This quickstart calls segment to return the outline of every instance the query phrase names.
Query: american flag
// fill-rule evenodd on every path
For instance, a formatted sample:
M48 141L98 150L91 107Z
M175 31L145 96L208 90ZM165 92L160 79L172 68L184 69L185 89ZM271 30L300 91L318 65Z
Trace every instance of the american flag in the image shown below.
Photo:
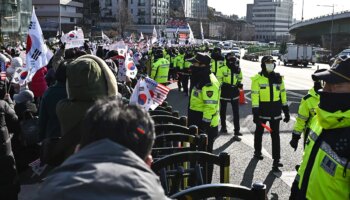
M146 76L145 80L150 91L152 98L152 99L156 104L161 105L166 98L168 93L169 93L170 89L167 87L163 85L158 83L152 79L147 77Z
M0 62L1 66L1 80L4 81L6 80L6 67L4 62Z

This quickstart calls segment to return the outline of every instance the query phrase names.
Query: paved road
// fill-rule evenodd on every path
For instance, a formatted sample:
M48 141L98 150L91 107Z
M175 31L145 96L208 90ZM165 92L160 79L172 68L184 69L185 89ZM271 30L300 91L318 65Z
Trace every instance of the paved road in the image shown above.
M271 139L266 131L263 138L263 150L264 160L260 161L252 159L254 150L253 144L254 140L253 134L255 129L255 126L252 121L250 94L251 81L250 78L260 71L260 63L241 60L241 66L243 73L243 82L246 96L247 104L240 106L240 119L241 131L243 134L241 143L233 140L233 127L231 106L227 107L227 124L229 133L220 135L216 140L214 146L214 152L217 153L224 151L229 153L231 157L231 170L230 182L234 184L238 184L250 187L252 183L257 181L264 182L267 186L269 199L288 199L290 192L290 188L296 174L295 165L300 162L302 155L302 140L300 140L299 147L296 151L289 146L289 142L291 138L291 134L299 105L301 99L313 85L311 74L318 68L329 68L329 65L319 64L305 68L298 68L290 66L277 66L276 71L284 75L291 115L291 119L289 123L281 122L280 134L281 140L281 162L285 165L281 169L281 173L275 173L271 171L272 165L272 161ZM187 114L188 99L182 93L177 91L176 84L169 86L173 89L168 96L168 100L171 105L183 115ZM219 182L219 171L216 169L213 180Z

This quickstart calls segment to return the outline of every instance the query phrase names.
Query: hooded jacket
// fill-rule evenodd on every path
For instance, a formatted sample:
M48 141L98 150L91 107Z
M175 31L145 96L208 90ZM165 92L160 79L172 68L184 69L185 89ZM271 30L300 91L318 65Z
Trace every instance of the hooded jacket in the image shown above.
M80 140L81 132L81 124L86 112L94 103L98 99L109 96L115 96L118 94L117 83L116 79L112 72L103 60L93 55L84 55L69 63L66 70L67 76L66 86L67 92L67 99L61 100L56 107L56 111L61 127L61 134L63 137L57 145L55 149L55 154L54 158L61 160L73 153L75 147Z
M51 199L49 200L62 199L102 199L106 200L113 199L168 199L165 195L160 183L159 179L145 163L143 160L130 150L108 139L102 139L91 144L85 147L65 161L62 165L57 168L48 176L37 194L37 199Z

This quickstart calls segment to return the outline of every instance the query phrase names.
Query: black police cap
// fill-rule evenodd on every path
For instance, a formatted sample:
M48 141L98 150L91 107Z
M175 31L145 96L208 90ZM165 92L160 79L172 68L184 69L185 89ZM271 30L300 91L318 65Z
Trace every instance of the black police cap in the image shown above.
M188 59L186 60L192 63L199 63L201 64L210 65L211 59L211 57L207 54L198 52L195 57L190 58L192 59Z
M312 79L316 81L321 80L322 80L328 83L337 83L350 82L350 56L341 56L337 58L332 66L329 70L313 74Z

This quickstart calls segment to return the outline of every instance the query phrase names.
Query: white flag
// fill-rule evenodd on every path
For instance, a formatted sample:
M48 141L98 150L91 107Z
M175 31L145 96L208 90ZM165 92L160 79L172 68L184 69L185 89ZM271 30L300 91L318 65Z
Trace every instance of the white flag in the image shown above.
M84 46L84 42L85 42L84 38L84 34L82 29L76 29L78 30L73 30L69 32L66 34L62 35L61 39L62 43L66 43L65 48L66 49L67 49Z
M203 29L202 22L200 22L200 27L201 35L202 43L204 40L204 34Z
M194 36L190 26L188 23L189 32L190 30L189 38L189 42L190 44L194 44L195 42Z
M158 41L157 36L158 38L157 34L157 31L156 30L154 25L154 27L151 41L151 44L153 44Z
M150 92L144 79L140 78L137 83L130 98L130 105L135 105L135 104L139 105L144 108L148 111L153 104L153 100L152 100Z
M142 32L141 32L139 40L139 42L143 40L144 40L144 36L143 36Z
M126 55L125 64L126 72L126 76L131 77L129 78L134 79L136 77L137 73L137 68L133 60L133 56L132 58L128 52Z
M109 43L110 41L110 39L107 35L106 36L102 30L102 40L103 40Z
M26 81L29 82L33 79L32 78L38 70L47 65L51 57L47 55L48 51L48 49L44 41L41 27L36 16L34 6L31 19L28 30L27 42L26 51L26 63L28 71L28 76L26 77Z

